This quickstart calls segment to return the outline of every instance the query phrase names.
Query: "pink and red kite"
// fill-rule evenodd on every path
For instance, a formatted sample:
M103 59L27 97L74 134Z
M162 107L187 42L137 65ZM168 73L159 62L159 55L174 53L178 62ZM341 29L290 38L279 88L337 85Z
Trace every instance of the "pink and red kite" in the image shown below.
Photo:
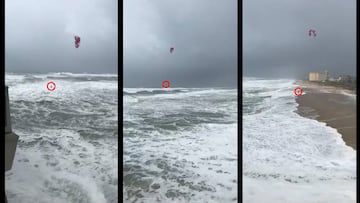
M311 29L307 32L309 32L309 36L310 36L314 35L312 36L316 37L316 31L313 29Z
M75 36L75 47L78 48L79 48L80 44L80 37L79 36Z

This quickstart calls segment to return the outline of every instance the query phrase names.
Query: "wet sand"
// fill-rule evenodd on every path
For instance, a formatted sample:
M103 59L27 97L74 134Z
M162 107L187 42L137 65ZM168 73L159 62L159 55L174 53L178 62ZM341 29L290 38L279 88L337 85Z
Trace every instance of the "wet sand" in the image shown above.
M324 122L329 126L334 128L338 130L346 144L352 148L356 149L356 100L355 95L351 96L354 92L349 91L338 88L326 86L321 86L307 82L300 81L295 83L304 89L305 94L297 98L298 105L298 113L302 116L311 118L319 121Z

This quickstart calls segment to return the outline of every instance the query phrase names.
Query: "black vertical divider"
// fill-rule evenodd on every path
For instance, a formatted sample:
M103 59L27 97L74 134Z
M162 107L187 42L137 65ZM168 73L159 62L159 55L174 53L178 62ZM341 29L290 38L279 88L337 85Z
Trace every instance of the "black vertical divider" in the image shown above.
M238 66L238 140L238 192L238 202L242 202L242 149L242 138L243 140L242 134L243 130L242 123L242 88L243 72L243 68L242 66L243 62L242 53L243 55L242 36L242 5L242 1L239 1L238 4L238 57L238 62L237 60Z
M123 146L123 92L123 80L124 82L123 75L124 68L123 65L123 1L119 1L118 4L118 44L119 42L118 49L118 180L119 178L118 185L118 195L119 201L117 202L123 202L122 194L123 188Z
M1 145L1 154L0 152L1 161L0 159L2 173L0 183L1 181L1 190L0 192L2 197L0 197L0 200L2 203L5 198L5 145L5 94L5 1L1 1L1 35L2 33L1 40L1 48L2 52L1 56L0 75L0 82L1 86L0 88L1 92L0 93L1 114L0 119L1 117L1 124L2 134L0 139Z

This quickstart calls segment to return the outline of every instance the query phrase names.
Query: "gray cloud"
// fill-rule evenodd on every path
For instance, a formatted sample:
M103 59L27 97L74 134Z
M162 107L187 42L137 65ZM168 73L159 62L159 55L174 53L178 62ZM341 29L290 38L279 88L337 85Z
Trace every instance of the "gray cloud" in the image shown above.
M173 87L236 86L237 76L237 1L231 0L225 0L220 2L217 0L208 0L186 1L177 0L173 1L161 0L154 1L146 0L126 0L124 3L124 79L126 87L160 87L162 81L166 79L170 81ZM175 48L173 55L169 53L170 46Z
M300 0L291 1L277 0L270 1L262 0L245 0L243 4L243 75L248 76L273 77L281 77L302 78L306 77L309 71L318 71L329 70L332 76L336 76L340 74L346 74L355 75L356 71L356 1L318 0L320 1ZM316 38L308 36L308 29L316 29L317 34Z
M17 1L5 0L5 55L6 71L11 72L78 72L101 73L117 73L118 65L118 22L117 18L118 14L117 7L118 2L114 0L76 0L78 1L64 0L59 1L53 0L17 0ZM79 35L81 38L80 48L74 48L74 35Z

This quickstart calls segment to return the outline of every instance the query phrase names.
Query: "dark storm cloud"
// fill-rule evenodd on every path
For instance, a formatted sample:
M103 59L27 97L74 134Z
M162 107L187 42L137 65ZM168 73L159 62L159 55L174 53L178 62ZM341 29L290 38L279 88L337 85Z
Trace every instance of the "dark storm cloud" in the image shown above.
M237 78L237 1L231 0L225 0L220 2L217 0L177 1L159 0L154 1L146 0L126 0L124 3L124 79L126 87L159 87L162 81L166 79L170 81L173 87L228 86L236 86ZM173 55L169 53L170 46L175 48Z
M347 1L327 0L312 1L310 0L296 0L292 1L276 0L269 1L265 0L244 0L243 7L243 73L245 76L278 77L305 78L310 71L318 71L329 70L332 76L336 76L340 74L346 74L355 75L356 71L356 0ZM316 29L317 34L316 38L308 36L308 29Z
M78 0L74 1L68 0L19 0L15 1L9 0L5 0L5 60L7 72L76 72L103 73L117 73L118 63L118 34L117 5L119 3L115 0ZM80 48L74 48L74 35L79 35L81 38Z

